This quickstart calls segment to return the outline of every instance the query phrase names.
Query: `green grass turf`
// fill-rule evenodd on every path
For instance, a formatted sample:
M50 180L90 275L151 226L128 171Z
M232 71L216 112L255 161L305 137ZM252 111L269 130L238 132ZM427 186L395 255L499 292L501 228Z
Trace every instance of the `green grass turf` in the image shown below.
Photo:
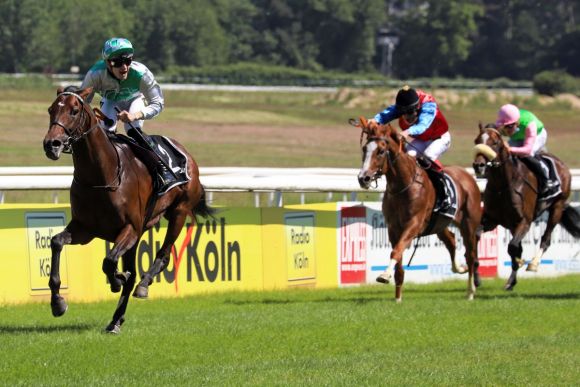
M503 292L501 280L485 280L473 303L465 300L465 281L456 281L426 285L405 284L403 304L393 302L394 287L380 285L328 290L300 290L254 293L227 293L175 299L138 301L132 300L120 336L101 333L113 311L115 303L71 304L67 313L59 319L51 317L49 303L0 307L0 385L11 385L283 385L576 385L580 379L580 311L579 274L550 279L522 279L513 293Z

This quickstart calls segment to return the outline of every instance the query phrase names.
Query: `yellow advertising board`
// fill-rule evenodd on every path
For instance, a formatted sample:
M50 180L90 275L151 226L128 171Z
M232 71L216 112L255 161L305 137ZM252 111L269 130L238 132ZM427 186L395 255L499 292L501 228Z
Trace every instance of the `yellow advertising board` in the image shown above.
M332 203L289 206L282 208L262 208L262 223L264 267L264 289L281 289L298 286L304 286L321 288L338 286L338 280L336 254L336 229L337 219L336 205Z
M298 286L329 287L337 286L336 251L336 209L332 203L313 206L294 206L290 208L221 208L214 219L199 219L199 223L187 222L172 249L170 265L155 278L149 292L150 298L171 297L219 291L244 290L280 289ZM6 250L3 269L0 273L0 304L47 301L50 295L48 284L52 264L50 242L52 237L63 230L71 219L69 205L1 204L0 209L0 241ZM105 277L101 270L102 260L114 248L112 243L97 239L84 246L65 246L60 257L61 293L70 301L93 301L118 298L118 294L111 293ZM165 236L167 224L163 221L144 233L137 248L136 263L138 278L150 267Z

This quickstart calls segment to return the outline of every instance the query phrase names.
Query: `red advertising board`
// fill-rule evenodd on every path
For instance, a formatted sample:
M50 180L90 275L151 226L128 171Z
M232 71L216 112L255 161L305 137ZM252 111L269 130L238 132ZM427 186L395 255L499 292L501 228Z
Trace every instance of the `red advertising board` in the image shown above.
M482 277L496 277L498 274L498 229L496 228L493 230L482 234L481 238L478 244L479 272Z
M340 236L339 242L340 244L340 280L341 284L349 284L364 283L366 279L367 253L367 240L366 207L360 206L355 207L349 207L341 208L341 222L339 230Z

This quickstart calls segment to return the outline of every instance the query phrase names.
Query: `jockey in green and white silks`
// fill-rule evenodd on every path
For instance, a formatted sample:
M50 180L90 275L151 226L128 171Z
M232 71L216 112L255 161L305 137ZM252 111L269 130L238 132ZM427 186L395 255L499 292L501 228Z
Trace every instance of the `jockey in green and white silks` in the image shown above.
M144 121L159 115L164 106L164 98L160 87L151 71L143 64L133 60L133 47L127 39L121 38L113 38L106 41L102 53L103 59L95 63L90 69L83 80L81 88L94 87L93 93L87 98L90 104L96 92L102 96L101 109L106 116L113 120L113 124L106 128L111 131L115 131L117 120L125 121L125 131L130 128L129 122L142 129ZM115 107L119 108L121 113L116 112Z

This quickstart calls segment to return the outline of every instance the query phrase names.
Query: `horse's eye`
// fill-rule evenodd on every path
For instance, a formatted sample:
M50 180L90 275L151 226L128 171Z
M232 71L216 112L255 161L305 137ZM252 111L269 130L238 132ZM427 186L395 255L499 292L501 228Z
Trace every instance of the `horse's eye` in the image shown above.
M75 106L75 108L74 106L71 110L71 115L73 115L73 116L78 114L79 112L79 108Z
M380 156L384 156L386 152L386 149L379 148L378 151L378 155Z

